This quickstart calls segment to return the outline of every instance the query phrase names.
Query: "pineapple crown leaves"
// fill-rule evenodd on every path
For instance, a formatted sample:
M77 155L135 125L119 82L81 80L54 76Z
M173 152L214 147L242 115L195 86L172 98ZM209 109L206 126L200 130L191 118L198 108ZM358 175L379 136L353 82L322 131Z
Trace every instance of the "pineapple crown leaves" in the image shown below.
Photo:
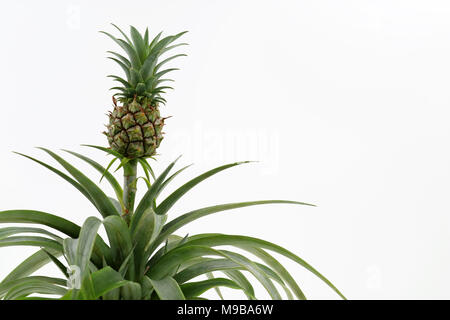
M107 58L116 62L124 71L126 79L115 75L108 75L115 81L119 82L123 86L115 86L110 89L120 91L113 95L117 96L119 100L129 102L136 98L139 100L145 99L150 102L160 103L164 104L167 101L160 95L166 92L165 89L173 89L172 87L162 85L164 82L173 81L162 77L172 71L179 69L173 68L161 69L165 64L174 59L183 56L187 54L176 54L168 57L160 61L160 57L165 53L170 50L180 46L187 45L187 43L182 43L172 44L179 38L188 31L181 32L175 35L168 36L161 38L162 31L150 41L148 27L143 35L134 27L130 25L130 38L116 25L112 24L122 35L123 39L118 38L107 32L99 31L109 37L119 45L125 52L127 57L112 51L107 52L112 55Z

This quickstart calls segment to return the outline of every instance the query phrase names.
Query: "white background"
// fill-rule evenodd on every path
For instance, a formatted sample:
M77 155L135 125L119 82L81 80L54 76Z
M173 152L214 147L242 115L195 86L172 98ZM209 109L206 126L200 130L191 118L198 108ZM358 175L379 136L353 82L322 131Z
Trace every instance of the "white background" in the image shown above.
M173 187L214 166L236 160L257 160L261 162L232 169L205 182L183 198L171 212L173 217L198 207L227 202L262 199L291 199L315 203L319 207L272 206L241 209L209 217L194 223L180 233L220 232L260 237L287 247L308 261L326 276L351 299L448 299L450 278L449 196L450 192L449 106L450 102L450 3L446 1L305 1L204 1L2 1L0 11L1 42L0 61L1 120L0 125L0 209L36 209L60 215L79 223L95 212L89 203L71 186L43 168L10 152L15 150L52 161L33 147L66 148L84 152L105 164L109 161L103 154L78 146L83 143L107 145L102 132L106 112L111 109L111 83L106 74L121 72L106 56L105 51L118 48L98 30L114 31L111 21L125 28L131 23L141 30L149 25L152 36L163 29L168 34L189 30L184 39L191 45L183 49L190 55L175 62L182 69L173 75L176 89L167 95L168 102L161 113L174 116L167 122L166 133L155 168L158 172L179 154L184 154L179 165L196 164L176 181ZM335 299L337 295L301 267L286 262L309 298ZM26 248L2 248L0 255L0 278L34 250ZM67 156L97 180L100 176L86 165ZM238 293L227 291L228 297L241 297Z

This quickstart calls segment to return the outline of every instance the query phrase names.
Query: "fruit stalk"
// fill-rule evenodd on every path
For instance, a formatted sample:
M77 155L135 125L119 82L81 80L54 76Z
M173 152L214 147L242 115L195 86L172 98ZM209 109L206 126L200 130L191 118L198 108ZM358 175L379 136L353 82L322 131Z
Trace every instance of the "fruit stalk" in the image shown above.
M137 189L136 185L137 185L136 177L137 171L137 159L133 159L124 165L124 177L123 200L124 206L125 211L123 215L124 219L129 222L133 213L136 194Z

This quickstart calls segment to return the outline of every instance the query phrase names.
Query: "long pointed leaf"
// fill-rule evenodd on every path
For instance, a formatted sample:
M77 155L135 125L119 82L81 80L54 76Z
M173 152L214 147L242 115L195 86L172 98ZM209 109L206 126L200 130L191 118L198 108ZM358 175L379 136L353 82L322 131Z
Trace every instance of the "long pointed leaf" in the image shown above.
M240 271L236 270L222 270L222 272L239 285L244 291L248 299L252 300L256 300L255 295L254 289L251 283L250 282Z
M24 223L39 224L44 225L59 231L65 234L70 237L78 237L80 227L70 221L55 215L50 214L45 212L33 210L9 210L0 212L0 223Z
M192 282L181 285L180 287L187 299L194 297L197 297L209 290L214 288L221 287L226 287L234 289L238 289L242 290L242 288L235 282L229 279L221 278L215 278L196 282Z
M107 168L105 168L95 161L81 154L71 151L67 150L63 150L83 160L92 166L106 178L115 192L116 194L117 199L122 199L123 197L123 191L120 185L113 175L109 172L108 173Z
M245 251L246 250L259 258L263 261L275 271L288 285L293 291L297 298L301 300L306 300L306 297L296 282L286 269L272 256L262 249L253 247L246 247ZM288 295L289 295L289 291L286 291Z
M243 162L238 162L225 165L216 168L206 172L199 176L191 180L179 188L175 191L162 202L156 209L156 213L162 215L168 212L168 211L175 203L179 199L186 193L191 189L201 182L215 174L216 174L224 170L241 164L250 163L247 161Z
M42 249L49 257L52 261L63 274L66 278L69 278L69 275L67 271L67 267L54 255L47 250L46 249Z
M8 227L6 228L0 228L0 239L6 238L6 237L18 234L30 233L37 234L41 234L49 236L55 240L60 241L62 241L62 238L53 233L50 232L44 229L39 228L23 227Z
M158 193L159 188L164 181L166 177L175 164L179 157L174 161L172 162L154 182L150 189L147 191L139 203L132 218L130 228L133 233L136 227L138 222L145 210L152 207Z
M76 265L80 268L82 273L89 268L88 266L97 236L97 232L101 224L100 220L94 217L89 217L84 223L80 231L78 242L76 261Z
M152 264L149 271L148 276L152 279L160 279L166 276L168 272L178 265L190 259L205 256L220 256L228 259L242 266L256 277L266 289L273 299L282 299L276 288L271 281L261 269L253 262L239 254L223 250L216 250L211 248L207 245L199 246L195 245L193 246L185 244L180 247L170 251Z
M135 247L135 252L134 256L136 269L136 272L139 278L136 280L141 280L140 277L143 276L146 265L147 260L145 254L146 249L151 240L152 236L155 231L156 219L156 215L151 207L144 212L136 226L132 234L133 243Z
M105 227L109 240L111 248L113 252L113 257L116 267L120 267L120 264L131 254L132 256L133 246L130 233L128 227L122 218L115 216L111 216L104 219L103 223ZM130 275L130 279L133 280L135 279L134 259L132 257L128 265L128 271Z
M44 237L30 236L13 236L0 240L0 247L19 246L34 246L44 248L50 248L50 249L62 251L62 246L59 242Z
M125 300L140 300L142 296L142 289L140 284L135 282L128 281L127 283L120 288L122 297Z
M80 184L76 181L64 173L57 169L45 163L30 156L21 153L15 152L17 154L36 162L41 165L55 173L64 179L71 184L76 188L92 203L93 203L95 207L96 205L88 191Z
M102 269L95 272L91 275L94 292L94 299L97 299L111 291L126 285L129 281L124 280L118 272L114 270L110 267L106 267Z
M124 158L123 157L121 154L116 151L115 151L110 148L108 148L100 146L92 145L82 144L82 146L84 146L100 150L104 152L114 156L120 159Z
M223 295L219 287L217 286L215 287L214 288L214 289L216 293L219 297L221 300L225 300L224 299ZM206 275L209 280L214 279L215 279L215 278L214 274L210 272L211 273L206 273Z
M89 193L103 217L106 217L110 215L121 215L116 209L109 199L101 189L81 172L55 153L49 150L44 148L39 148L46 152L51 156L65 168Z
M5 300L10 300L19 299L35 293L41 294L64 295L68 290L57 285L40 280L36 279L29 279L11 288L5 296Z
M34 210L10 210L6 211L0 212L0 223L22 223L41 224L50 227L63 233L72 238L77 238L80 231L80 227L68 220L48 213ZM96 252L96 263L101 263L101 256L104 256L109 262L109 249L102 239L98 235L96 242L95 254Z
M210 272L217 271L232 270L236 270L242 268L240 265L230 260L222 258L217 259L203 260L193 264L179 272L173 277L178 283L182 284L196 277Z
M16 286L31 280L35 280L52 284L60 285L61 286L65 286L67 282L65 279L56 278L52 277L38 276L29 276L31 277L21 278L17 279L6 282L2 282L0 285L0 297L3 297L5 293L9 291L12 288Z
M323 281L339 295L345 300L345 297L332 283L308 263L296 255L284 248L267 241L255 238L244 236L240 236L217 234L213 234L208 236L199 235L191 237L185 245L207 245L212 247L224 245L230 245L239 247L245 250L246 247L250 246L258 248L262 248L273 251L286 257L296 262L315 275Z
M151 282L160 299L163 300L185 300L183 292L176 281L171 277L166 277L159 280L150 279Z
M51 260L45 251L41 249L35 253L30 256L21 263L4 278L0 285L25 277L33 273L41 268L50 262ZM60 256L61 252L58 250L46 250L50 252L55 256Z
M187 224L200 218L211 214L223 211L239 208L257 205L270 204L292 204L313 206L313 205L301 202L281 200L263 200L261 201L256 201L235 203L225 204L207 207L192 211L188 213L184 214L177 218L171 221L164 226L160 234L155 242L149 250L149 254L161 244L168 236Z

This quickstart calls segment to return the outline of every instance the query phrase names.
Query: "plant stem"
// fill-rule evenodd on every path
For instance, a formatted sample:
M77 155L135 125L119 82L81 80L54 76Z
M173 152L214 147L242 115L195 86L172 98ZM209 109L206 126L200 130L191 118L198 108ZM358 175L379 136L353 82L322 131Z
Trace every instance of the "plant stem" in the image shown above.
M137 160L133 159L135 160L131 160L123 166L124 170L124 177L123 200L125 208L125 211L123 215L124 219L129 222L133 213L137 187L136 175L137 173Z

